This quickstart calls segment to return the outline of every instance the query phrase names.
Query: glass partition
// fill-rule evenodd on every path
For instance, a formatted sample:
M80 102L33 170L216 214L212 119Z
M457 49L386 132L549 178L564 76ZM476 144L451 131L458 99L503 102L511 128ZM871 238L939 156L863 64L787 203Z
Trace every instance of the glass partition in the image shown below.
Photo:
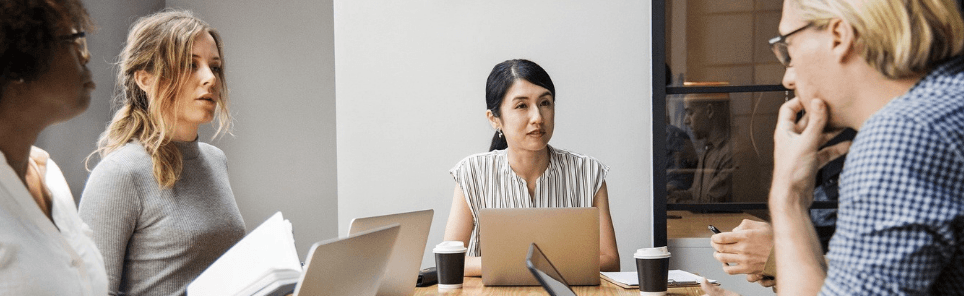
M666 9L665 18L665 61L672 72L672 79L668 81L671 86L683 86L682 81L705 82L725 82L733 86L756 85L777 85L781 83L784 68L774 56L767 43L768 39L779 35L777 29L781 15L782 1L764 0L715 1L711 0L686 0L682 1L665 1Z
M654 110L662 114L654 114L654 151L654 179L657 183L654 194L655 243L665 244L667 236L677 238L692 235L706 236L710 234L693 214L730 215L734 223L745 217L766 219L766 205L773 165L773 132L779 107L794 94L780 85L785 69L772 53L767 41L777 34L783 1L759 0L717 1L711 0L681 0L677 1L654 1L654 74L663 71L666 75L654 75ZM667 218L672 218L672 227L667 227Z

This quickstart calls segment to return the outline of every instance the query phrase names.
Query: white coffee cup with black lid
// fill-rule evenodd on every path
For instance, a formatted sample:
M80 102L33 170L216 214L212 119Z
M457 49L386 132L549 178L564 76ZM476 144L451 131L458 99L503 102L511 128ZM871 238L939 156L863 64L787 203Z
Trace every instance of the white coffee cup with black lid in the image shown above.
M467 250L462 241L445 241L435 246L433 250L436 260L438 279L438 290L457 289L462 288L463 283L465 254Z

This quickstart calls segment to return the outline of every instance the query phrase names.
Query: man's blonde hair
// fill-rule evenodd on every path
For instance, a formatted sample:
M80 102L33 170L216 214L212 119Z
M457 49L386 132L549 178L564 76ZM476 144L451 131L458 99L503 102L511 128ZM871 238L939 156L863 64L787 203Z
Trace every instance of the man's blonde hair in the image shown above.
M98 141L98 149L94 152L103 157L134 140L139 141L151 156L154 176L161 187L172 187L180 176L183 164L181 152L170 141L177 118L177 94L191 76L192 64L192 53L195 37L201 34L211 34L223 63L222 41L217 31L188 11L178 10L165 10L137 20L131 29L125 46L119 57L118 87L123 91L118 97L121 106ZM216 115L219 126L216 136L230 131L231 119L228 107L228 96L222 63L222 71L214 73L219 81L220 99ZM135 74L142 70L155 77L145 91L136 84Z
M925 74L934 68L937 64L961 53L964 46L964 23L954 1L950 0L788 0L800 13L800 17L820 28L825 27L832 18L842 19L852 26L856 37L855 48L858 54L881 73L891 79L908 78Z

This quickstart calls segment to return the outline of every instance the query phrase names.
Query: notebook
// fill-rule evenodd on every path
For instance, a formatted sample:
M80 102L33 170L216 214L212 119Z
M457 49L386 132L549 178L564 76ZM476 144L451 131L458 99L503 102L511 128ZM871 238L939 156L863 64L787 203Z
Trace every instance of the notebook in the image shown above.
M700 286L700 281L701 277L695 274L681 270L669 270L667 279L668 283L668 287L691 287ZM600 272L602 278L614 284L623 288L638 288L638 277L637 272ZM711 279L706 279L710 284L719 285L718 281Z
M358 233L344 238L336 239L315 243L311 248L305 263L305 270L302 274L294 293L295 296L374 296L377 292L400 228L398 223Z
M383 278L376 295L390 295L409 296L413 295L418 276L423 255L425 251L427 240L434 214L434 210L429 209L420 211L353 219L349 228L349 235L395 223L401 226Z
M552 296L576 296L575 292L569 287L569 284L535 243L531 243L526 259L526 265L545 290Z
M188 285L186 293L190 295L272 295L280 293L286 294L293 291L303 270L294 243L291 223L279 212L277 212L228 250Z
M525 208L503 209L480 209L479 214L479 223L483 284L487 286L495 286L540 285L532 275L524 263L530 243L537 243L546 256L553 258L560 258L555 266L571 285L599 285L599 215L598 208Z

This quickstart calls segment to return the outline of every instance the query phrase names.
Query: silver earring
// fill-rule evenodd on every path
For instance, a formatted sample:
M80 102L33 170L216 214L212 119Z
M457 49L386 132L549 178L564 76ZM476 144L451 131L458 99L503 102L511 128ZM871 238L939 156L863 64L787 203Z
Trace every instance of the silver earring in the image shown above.
M785 101L786 103L789 99L789 91L787 91L789 90L785 91Z
M502 138L503 136L503 134L500 128L498 131L497 129L497 131L499 138Z

